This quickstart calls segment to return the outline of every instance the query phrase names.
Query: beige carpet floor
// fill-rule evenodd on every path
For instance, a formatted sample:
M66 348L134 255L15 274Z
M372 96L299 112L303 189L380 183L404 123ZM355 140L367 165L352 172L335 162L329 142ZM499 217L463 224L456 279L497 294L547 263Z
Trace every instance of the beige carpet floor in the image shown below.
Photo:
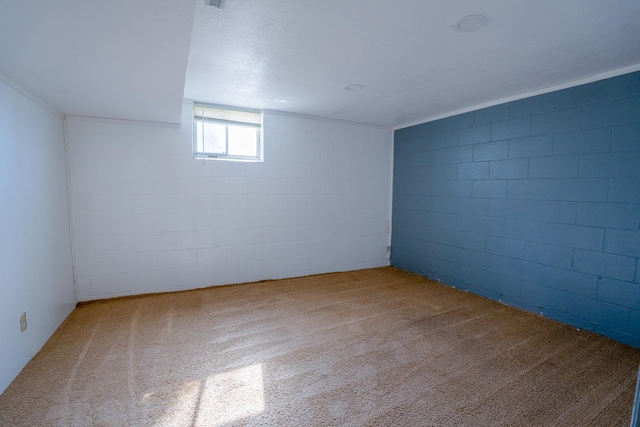
M275 426L473 426L496 425L531 426L629 426L640 351L611 340L481 298L390 267L275 281L102 301L79 306L0 397L0 425L5 426L223 426L246 425Z

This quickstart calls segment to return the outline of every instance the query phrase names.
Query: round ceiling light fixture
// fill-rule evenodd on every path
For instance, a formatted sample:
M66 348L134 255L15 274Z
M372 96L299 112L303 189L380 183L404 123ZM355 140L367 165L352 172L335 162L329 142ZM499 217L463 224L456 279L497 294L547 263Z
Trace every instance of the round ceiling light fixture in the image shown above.
M474 14L466 16L460 19L453 25L453 29L458 32L472 32L477 30L485 26L488 22L488 18L483 15Z
M359 91L363 89L364 87L364 85L359 83L352 83L344 86L344 89L351 91Z

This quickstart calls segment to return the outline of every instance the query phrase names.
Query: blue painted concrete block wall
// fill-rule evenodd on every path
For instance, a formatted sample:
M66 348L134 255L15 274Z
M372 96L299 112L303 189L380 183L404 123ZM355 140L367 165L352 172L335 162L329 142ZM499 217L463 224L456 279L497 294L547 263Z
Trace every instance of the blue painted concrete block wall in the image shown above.
M450 285L553 318L640 347L640 72L516 101L395 131L392 265L436 279Z

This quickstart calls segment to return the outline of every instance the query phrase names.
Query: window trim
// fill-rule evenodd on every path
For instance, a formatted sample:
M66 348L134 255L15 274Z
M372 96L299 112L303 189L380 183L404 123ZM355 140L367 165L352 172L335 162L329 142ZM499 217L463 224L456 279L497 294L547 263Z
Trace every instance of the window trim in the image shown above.
M214 159L232 161L259 162L263 162L263 145L262 124L263 114L262 110L216 104L210 104L198 102L194 102L192 110L192 144L193 158L200 159ZM211 123L225 124L225 153L202 152L198 151L198 125L203 125L208 122ZM229 126L253 128L258 130L256 134L256 156L250 156L236 155L229 154ZM200 114L196 113L198 108L200 108ZM205 110L209 110L209 116L208 117Z

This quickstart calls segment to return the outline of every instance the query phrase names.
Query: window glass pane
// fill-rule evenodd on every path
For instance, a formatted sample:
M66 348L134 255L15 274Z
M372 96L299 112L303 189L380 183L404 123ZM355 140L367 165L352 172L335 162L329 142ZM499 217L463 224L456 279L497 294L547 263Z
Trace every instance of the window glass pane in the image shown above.
M223 154L226 152L226 125L222 124L207 122L201 122L203 126L197 126L198 136L197 134L198 146L198 150L202 148L201 152Z
M195 122L196 128L196 152L201 154L204 150L203 140L202 135L203 122L201 121L197 121Z
M258 110L221 106L194 103L193 112L193 157L206 159L252 161L262 162L262 134L261 130L262 112Z
M258 157L257 149L258 133L259 129L253 127L233 126L228 126L229 140L228 154L230 155Z

